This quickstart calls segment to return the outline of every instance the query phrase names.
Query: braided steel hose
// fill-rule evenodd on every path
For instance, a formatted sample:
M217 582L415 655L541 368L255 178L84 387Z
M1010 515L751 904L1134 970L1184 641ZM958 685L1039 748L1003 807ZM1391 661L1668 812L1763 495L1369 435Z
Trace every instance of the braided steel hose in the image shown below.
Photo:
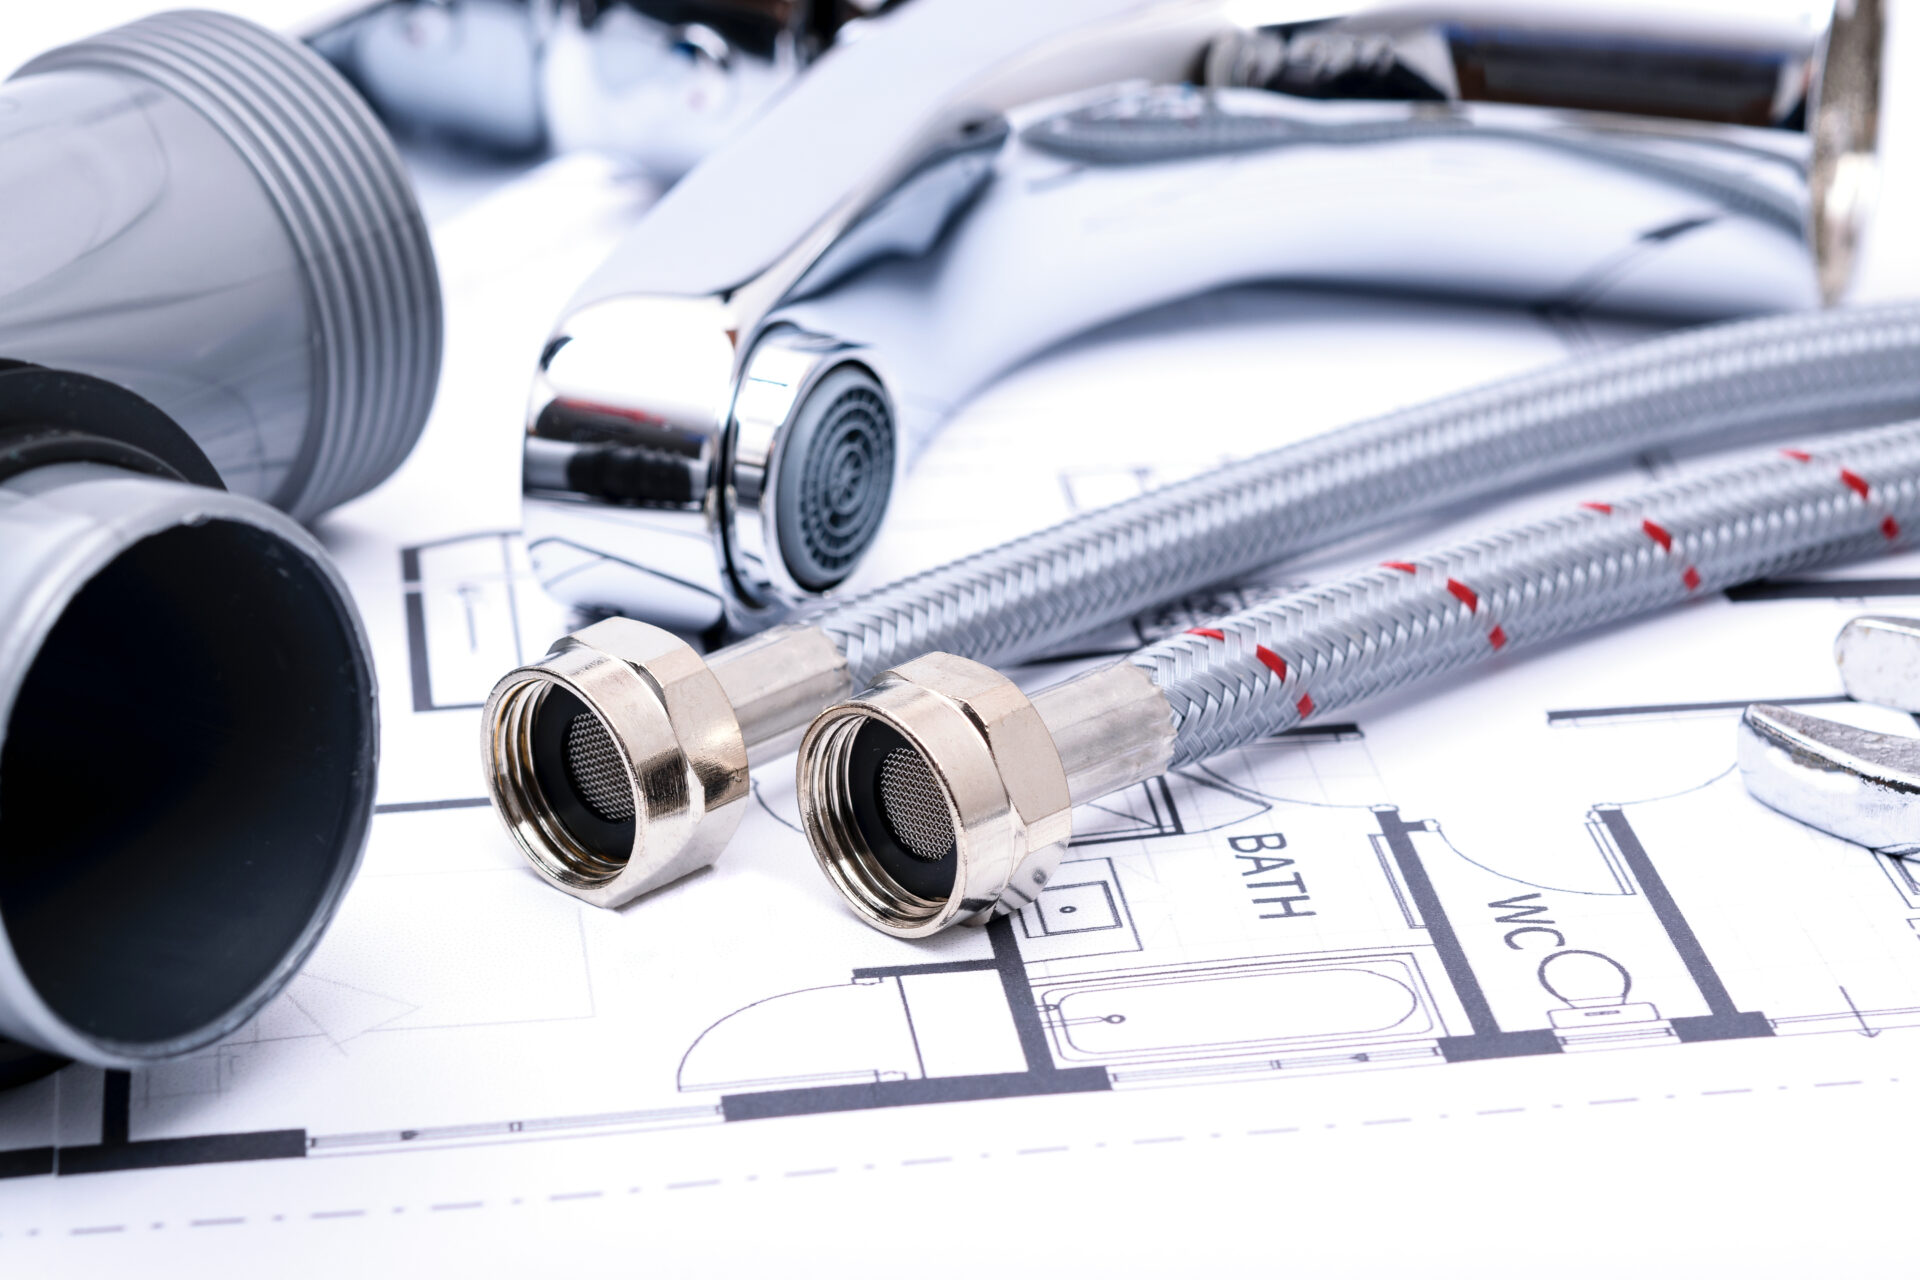
M1022 907L1044 888L1071 832L1070 808L1166 771L1272 735L1318 715L1492 658L1760 577L1899 546L1920 516L1920 422L1835 437L1816 452L1791 448L1612 503L1601 503L1290 593L1148 647L1127 659L1026 697L1003 675L963 658L933 653L888 672L865 692L822 713L802 742L798 771L803 824L820 866L864 920L895 936L914 937ZM927 817L942 812L951 826L935 831Z
M549 882L595 905L615 906L714 861L730 839L750 794L749 767L791 750L814 715L903 662L939 650L993 665L1023 660L1161 601L1371 529L1659 446L1706 443L1887 421L1920 414L1920 303L1740 321L1679 333L1434 401L1249 458L879 589L703 656L672 634L626 618L607 619L561 640L546 657L503 676L483 710L482 751L492 799L510 833Z
M1285 730L1305 719L1517 649L1613 622L1760 577L1888 549L1920 515L1920 425L1911 424L1836 437L1816 453L1790 449L1722 471L1486 536L1409 561L1393 561L1336 581L1296 591L1143 649L1128 660L1150 676L1172 708L1175 768Z
M875 590L807 618L843 653L856 686L904 660L938 649L996 665L1024 659L1167 598L1381 526L1383 512L1410 518L1653 447L1886 422L1920 411L1920 305L1905 303L1720 324L1666 336L1454 395L1263 453Z

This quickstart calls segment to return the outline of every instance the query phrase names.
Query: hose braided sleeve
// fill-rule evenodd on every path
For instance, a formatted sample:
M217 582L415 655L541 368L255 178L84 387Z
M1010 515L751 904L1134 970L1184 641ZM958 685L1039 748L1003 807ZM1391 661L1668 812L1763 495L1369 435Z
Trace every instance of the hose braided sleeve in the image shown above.
M1146 671L1167 696L1177 726L1173 765L1189 764L1384 692L1482 662L1500 653L1583 631L1760 577L1904 545L1908 529L1920 530L1920 423L1832 437L1815 450L1778 450L1709 474L1652 489L1615 503L1588 503L1564 515L1477 538L1409 561L1396 561L1280 597L1142 650L1128 660Z
M857 685L869 683L883 670L929 651L944 650L991 664L1018 661L1169 598L1384 525L1660 446L1756 439L1892 421L1920 413L1920 304L1907 303L1741 321L1685 331L1470 390L1276 449L1097 511L827 608L810 619L842 649Z

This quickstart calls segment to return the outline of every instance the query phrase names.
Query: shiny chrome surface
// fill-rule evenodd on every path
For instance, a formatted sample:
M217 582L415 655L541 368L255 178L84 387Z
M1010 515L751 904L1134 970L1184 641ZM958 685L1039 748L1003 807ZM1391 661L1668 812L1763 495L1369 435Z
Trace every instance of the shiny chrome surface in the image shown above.
M818 709L848 695L853 688L846 660L829 637L812 626L789 624L764 631L708 656L708 662L727 695L742 730L750 764L757 765L791 754Z
M395 129L467 148L505 154L588 151L606 154L664 180L676 179L747 123L844 29L841 4L786 0L387 0L308 36L310 43L348 74Z
M1848 695L1853 699L1895 708L1910 713L1920 712L1920 621L1897 616L1867 615L1850 620L1835 639L1835 661Z
M529 414L527 530L543 580L559 597L588 610L628 612L683 629L765 627L830 584L803 585L768 508L781 468L774 456L791 419L767 420L755 387L760 360L793 364L795 341L841 352L875 373L896 414L906 411L855 343L775 316L784 299L825 294L879 257L926 250L979 189L1007 136L1000 116L1021 102L1132 76L1177 78L1218 23L1212 0L1066 0L1040 7L1004 0L916 2L867 23L859 40L836 46L767 113L668 192L575 300L544 352ZM610 495L578 482L550 446L580 444L586 418L608 443L658 450L664 442L652 429L666 425L690 487ZM783 368L770 379L784 388L813 376Z
M1034 694L1031 700L1053 739L1066 772L1073 804L1084 804L1165 772L1171 763L1175 723L1164 696L1145 673L1124 663L1098 668Z
M1121 664L1098 669L1030 700L1007 678L980 663L936 652L882 674L872 687L820 713L808 730L798 753L797 781L803 829L823 871L863 922L895 937L922 938L956 924L979 924L1027 906L1052 878L1072 832L1071 807L1163 772L1171 756L1174 726L1166 702L1144 673ZM945 803L952 834L948 853L934 853L922 839L891 837L884 789L875 785L875 769L902 755L914 765L910 775Z
M1738 741L1739 768L1749 793L1767 805L1832 835L1876 849L1898 852L1920 851L1920 739L1868 731L1771 704L1754 704L1742 716Z
M1920 852L1920 738L1870 731L1773 704L1754 704L1745 711L1739 731L1739 766L1748 791L1762 802L1818 829L1872 848L1900 852ZM1867 614L1848 621L1836 638L1833 653L1846 690L1850 698L1913 713L1920 712L1920 619Z
M494 809L532 864L555 886L595 906L615 907L712 864L740 823L749 794L748 762L790 742L818 702L842 695L849 686L844 659L823 635L806 627L775 628L731 649L711 665L677 636L648 624L614 617L563 638L539 661L511 672L496 685L482 712L482 757ZM625 776L632 802L615 818L583 793L566 760L570 722L582 715L596 719Z
M551 147L560 152L587 150L619 157L659 178L677 179L731 138L791 84L823 42L837 34L822 21L836 5L795 0L756 4L676 5L676 22L650 16L641 3L604 3L599 0L559 0L546 23L538 59L537 98Z
M1089 327L1192 293L1257 279L1463 292L1553 309L1620 308L1699 318L1817 305L1844 284L1854 231L1871 203L1879 8L1869 0L1832 8L1679 6L1659 13L1582 4L1516 15L1499 5L1359 5L1337 15L1276 3L1270 28L1243 28L1206 0L1091 0L1045 7L917 0L827 56L771 111L670 193L587 288L551 344L529 421L529 533L567 545L543 578L568 602L698 626L760 627L830 586L787 572L779 528L734 499L757 484L728 474L737 457L766 475L781 429L758 420L736 456L737 406L769 334L788 331L857 360L885 389L904 460L957 405L1009 367ZM658 505L617 511L588 488L555 488L540 456L568 411L560 367L613 299L708 309L671 381L727 344L733 363L701 398L713 414L694 447L707 488L665 520ZM597 401L645 417L658 395L638 365ZM713 567L699 574L687 563L705 537Z
M544 0L537 5L531 0L392 0L309 38L316 48L348 74L389 124L403 133L435 135L455 143L505 153L534 152L547 141L541 94Z

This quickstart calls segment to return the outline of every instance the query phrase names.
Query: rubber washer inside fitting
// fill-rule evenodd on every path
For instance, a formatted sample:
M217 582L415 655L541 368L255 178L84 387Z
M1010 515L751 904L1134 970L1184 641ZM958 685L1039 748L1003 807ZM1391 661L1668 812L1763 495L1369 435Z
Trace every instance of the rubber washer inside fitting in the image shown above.
M569 736L577 717L591 714L585 704L565 688L549 685L534 716L530 756L535 779L550 814L586 849L609 864L624 864L631 855L636 828L633 816L614 821L594 811L569 765Z
M888 724L874 718L859 727L851 747L847 778L848 796L856 826L877 867L900 888L920 898L939 902L953 895L959 861L957 848L938 858L929 858L911 850L887 819L882 776L889 758L899 751L918 752L908 740Z
M795 413L781 448L775 518L783 560L794 581L809 591L823 591L841 582L859 562L878 530L888 506L895 461L894 417L879 382L857 365L841 365L817 382Z

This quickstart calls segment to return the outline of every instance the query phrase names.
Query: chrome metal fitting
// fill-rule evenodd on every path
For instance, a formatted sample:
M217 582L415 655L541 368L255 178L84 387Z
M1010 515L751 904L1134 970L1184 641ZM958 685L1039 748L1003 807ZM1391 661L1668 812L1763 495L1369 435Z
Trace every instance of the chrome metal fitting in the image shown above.
M1763 803L1822 831L1886 852L1920 851L1920 738L1869 731L1776 705L1756 704L1746 709L1739 728L1738 762L1747 790ZM1920 620L1865 615L1848 622L1835 641L1836 660L1850 698L1920 713Z
M855 568L877 531L902 463L891 399L875 373L846 345L786 326L761 336L735 379L730 317L713 300L617 296L571 315L542 361L523 461L528 543L541 577L578 603L699 631L725 618L754 631L798 601L832 588Z
M1032 902L1051 879L1072 833L1071 806L1163 771L1172 755L1172 719L1166 703L1145 673L1124 664L1103 668L1029 699L1011 680L983 664L936 652L883 673L870 689L822 713L807 730L798 757L798 790L803 829L823 871L864 922L898 938L922 938L959 923L982 923Z
M845 660L822 632L803 626L780 627L706 658L670 631L615 617L560 639L541 661L511 671L496 685L483 709L481 742L485 774L496 812L534 867L557 887L596 906L615 907L712 864L730 841L749 799L749 759L790 744L809 714L848 688Z

